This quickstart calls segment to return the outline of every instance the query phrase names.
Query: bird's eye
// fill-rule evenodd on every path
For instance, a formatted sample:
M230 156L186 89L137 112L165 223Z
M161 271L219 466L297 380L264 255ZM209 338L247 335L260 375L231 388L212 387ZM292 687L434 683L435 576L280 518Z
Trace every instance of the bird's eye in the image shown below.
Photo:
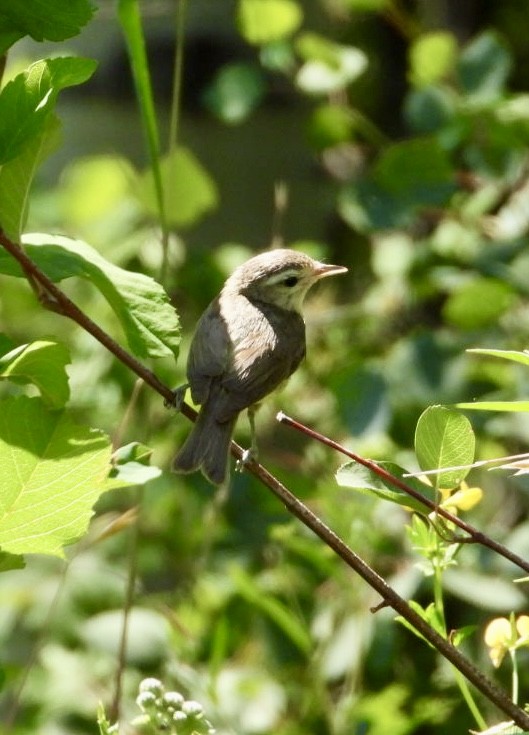
M294 287L298 282L299 280L300 279L296 276L290 276L286 278L285 278L283 282L284 285L290 288Z

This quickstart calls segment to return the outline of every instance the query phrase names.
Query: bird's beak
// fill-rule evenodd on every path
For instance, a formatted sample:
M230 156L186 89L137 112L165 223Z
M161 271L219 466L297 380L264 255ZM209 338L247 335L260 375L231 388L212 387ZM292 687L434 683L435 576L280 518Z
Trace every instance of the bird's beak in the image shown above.
M318 279L323 277L345 273L349 270L346 267L342 266L326 264L320 262L316 262L314 270L314 276Z

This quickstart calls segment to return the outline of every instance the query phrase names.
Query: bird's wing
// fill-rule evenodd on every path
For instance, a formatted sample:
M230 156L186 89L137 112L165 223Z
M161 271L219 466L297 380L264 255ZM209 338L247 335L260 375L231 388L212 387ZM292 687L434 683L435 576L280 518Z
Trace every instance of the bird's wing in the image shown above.
M225 323L220 314L218 299L215 299L202 315L197 325L191 345L187 365L187 376L191 389L193 401L199 404L205 403L209 394L211 381L224 373L230 360L232 346Z
M303 320L299 317L290 321L287 328L282 329L267 322L260 325L258 329L249 329L245 337L235 344L232 358L226 372L219 381L222 389L216 401L215 410L219 421L229 420L233 415L258 402L280 385L295 371L305 354L305 337Z

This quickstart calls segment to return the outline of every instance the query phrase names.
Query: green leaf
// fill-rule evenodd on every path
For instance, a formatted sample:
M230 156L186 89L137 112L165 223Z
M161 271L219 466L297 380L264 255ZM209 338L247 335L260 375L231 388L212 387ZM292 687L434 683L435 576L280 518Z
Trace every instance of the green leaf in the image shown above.
M69 398L69 388L66 367L71 361L68 350L64 345L50 341L36 341L36 342L18 347L0 358L0 378L9 379L16 383L24 384L31 383L37 386L46 405L52 408L62 408L67 402Z
M483 328L495 324L500 317L512 306L516 299L516 295L512 287L506 283L495 278L476 277L461 286L451 293L444 305L442 311L444 319L457 328L470 330Z
M113 489L139 485L143 485L151 480L158 478L162 474L162 470L155 466L150 465L152 450L148 447L137 442L133 442L116 450L112 456L113 466L106 484L106 489Z
M47 116L53 111L58 93L64 88L80 84L88 79L94 71L98 63L91 59L65 57L37 61L24 72L18 75L6 85L0 94L0 165L18 156L30 139L38 135L44 127Z
M256 45L262 45L274 42L289 36L299 28L303 19L303 13L299 4L293 0L239 0L237 19L238 26L241 34L248 43Z
M40 399L23 396L2 401L0 413L0 463L2 470L0 477L0 548L12 554L38 553L63 556L63 547L75 541L86 531L92 512L92 507L104 489L110 466L111 447L109 439L102 432L76 425L66 411L49 411Z
M304 92L315 95L328 94L342 90L359 77L366 69L368 65L367 56L359 48L341 45L333 42L324 37L314 33L304 33L296 40L296 50L305 62L300 68L296 76L296 84Z
M424 411L417 424L415 435L415 449L418 461L422 470L440 470L444 467L455 467L472 464L474 459L475 443L475 437L469 420L459 412L442 406L432 406ZM437 488L450 489L457 487L468 473L469 468L444 472L440 472L434 476Z
M106 154L78 158L72 161L61 174L61 206L67 221L77 228L86 227L92 232L97 221L129 207L132 196L131 185L136 175L132 164L123 156Z
M456 98L454 93L450 90L436 86L426 86L411 91L406 98L404 111L407 120L414 131L424 135L438 131L454 119L456 112Z
M19 155L0 167L0 225L5 233L15 242L19 241L27 220L30 189L36 172L41 163L50 153L54 151L60 141L61 123L52 112L44 122L42 128L34 137L29 139Z
M454 189L454 169L448 156L435 138L417 138L411 140L400 142L387 147L375 166L374 179L380 186L390 192L404 195L417 203L443 203L447 197Z
M426 623L436 630L442 637L446 637L446 633L444 629L443 619L442 615L434 603L430 603L426 608L422 607L419 603L413 600L409 600L409 605L422 619ZM394 619L420 638L433 648L433 646L405 617L398 616Z
M353 115L350 109L342 105L334 104L323 104L315 109L310 119L308 133L310 142L315 149L322 150L344 142L350 139L354 128L354 122Z
M529 412L529 401L477 401L475 402L463 402L455 404L457 408L464 409L492 411L515 412Z
M259 69L249 64L239 63L224 65L204 94L204 100L206 105L212 113L222 121L228 124L237 124L245 120L263 99L265 92L265 81Z
M529 351L525 350L521 352L512 350L505 350L482 348L472 348L467 350L468 353L485 355L499 358L523 364L529 367Z
M19 38L25 35L29 35L36 41L61 41L77 35L82 27L92 18L96 8L89 0L70 0L66 3L62 0L10 0L3 4L0 14L0 56L9 47L4 45L6 32L10 29Z
M469 44L460 56L459 67L459 76L464 90L473 102L482 103L492 102L501 98L504 86L512 66L512 60L510 54L494 33L486 32L480 35Z
M163 158L161 164L165 210L169 224L179 227L191 226L215 208L218 203L218 195L216 186L210 175L202 166L191 151L180 146ZM143 176L138 189L138 195L150 216L156 216L158 210L153 174L149 170Z
M375 498L392 502L415 511L424 515L429 512L425 505L408 493L382 478L374 472L354 461L345 464L339 468L336 474L336 479L339 486L350 488ZM434 492L432 487L421 482L414 478L407 478L403 481L417 492L430 500L434 500ZM406 473L402 468L392 462L379 462L378 464L382 469L400 479Z
M25 567L25 563L24 558L20 555L10 554L4 551L0 551L0 573L17 569L22 569Z
M451 72L456 62L457 50L457 40L453 34L445 31L436 31L423 34L413 41L409 50L410 77L413 84L418 88L438 81Z
M33 233L23 237L28 256L55 282L75 275L89 280L103 295L119 319L131 348L138 357L160 357L177 355L180 341L180 325L177 315L161 285L146 275L121 269L106 260L96 251L84 242L60 236ZM12 267L13 258L7 258L0 253L0 272L22 276L20 269L16 270Z

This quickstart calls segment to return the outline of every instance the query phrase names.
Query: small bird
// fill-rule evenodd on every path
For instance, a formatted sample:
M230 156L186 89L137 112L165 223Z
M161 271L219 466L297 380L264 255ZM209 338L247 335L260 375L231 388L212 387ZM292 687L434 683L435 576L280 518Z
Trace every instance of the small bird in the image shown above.
M201 469L206 478L215 485L226 481L230 443L239 412L247 408L252 432L252 449L248 455L255 458L253 415L257 404L290 376L297 368L305 355L305 326L301 313L302 303L309 289L321 278L346 272L348 268L318 262L305 254L288 249L275 249L255 256L238 267L226 281L220 293L209 305L198 322L191 345L187 365L188 384L175 392L175 405L183 398L186 388L190 386L193 401L201 406L198 417L186 441L173 461L173 471L181 473L189 473Z

